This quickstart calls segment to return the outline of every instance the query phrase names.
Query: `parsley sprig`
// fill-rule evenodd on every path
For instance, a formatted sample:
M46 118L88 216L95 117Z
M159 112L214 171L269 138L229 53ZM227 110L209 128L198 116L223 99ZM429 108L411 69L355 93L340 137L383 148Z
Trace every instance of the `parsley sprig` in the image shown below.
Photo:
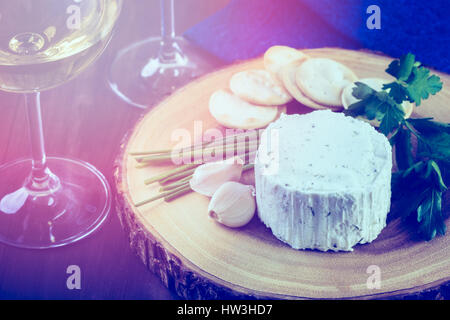
M396 163L399 170L393 174L392 181L393 199L397 201L401 211L400 216L406 220L412 218L418 234L427 240L431 240L438 234L444 235L446 231L445 219L442 208L442 199L447 187L442 176L441 167L450 166L450 124L435 121L431 118L404 119L403 102L408 101L420 107L422 101L439 92L443 84L438 76L430 74L430 70L421 65L412 53L408 54L390 63L386 72L394 77L395 81L384 85L382 91L377 91L360 82L356 82L356 86L352 93L359 101L349 106L345 113L352 116L364 116L370 120L377 119L380 123L379 130L388 137L394 148ZM417 140L417 147L414 151L412 139Z

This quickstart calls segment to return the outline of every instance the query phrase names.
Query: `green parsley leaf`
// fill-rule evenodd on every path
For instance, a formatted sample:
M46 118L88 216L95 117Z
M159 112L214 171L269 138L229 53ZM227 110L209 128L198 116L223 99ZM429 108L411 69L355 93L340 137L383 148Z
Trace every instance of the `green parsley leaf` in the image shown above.
M411 124L414 128L415 129L422 134L432 134L444 132L450 134L450 125L449 123L445 123L434 121L433 122L433 118L409 118L411 119L407 119L407 122Z
M365 113L366 104L367 104L366 100L362 100L350 105L347 109L343 111L345 115L355 117L362 115L366 114Z
M358 99L361 100L365 99L372 95L376 93L376 91L367 85L361 82L355 82L356 87L353 88L352 93L353 96Z
M407 127L414 126L411 129L418 138L418 155L423 158L428 158L437 160L445 163L450 164L450 124L443 123L435 121L432 121L432 118L425 118L421 119L408 119L406 122Z
M426 240L431 240L438 234L444 234L446 229L442 212L442 195L447 189L438 164L450 164L450 124L434 121L430 118L404 120L403 101L415 102L418 107L424 99L439 92L442 88L442 83L439 77L435 75L430 75L430 71L417 62L414 55L410 53L390 63L386 71L397 79L383 86L381 91L377 91L362 83L358 82L352 93L359 101L353 104L345 111L348 115L357 116L364 116L370 120L376 119L380 121L379 131L390 137L389 140L395 151L395 160L400 171L392 174L392 198L401 209L400 216L406 219L414 218L417 232ZM417 137L418 144L417 152L413 155L412 136ZM393 212L389 217L396 216Z
M376 120L381 120L384 116L384 110L387 108L383 105L386 103L378 98L375 94L364 100L365 104L365 115L367 119L371 120L378 119Z
M430 189L425 199L419 206L417 209L417 221L419 224L419 231L426 240L428 241L433 239L437 233L443 235L444 235L446 231L446 227L444 219L442 212L442 193L434 189Z
M395 60L392 62L390 64L386 70L386 72L390 74L396 78L401 81L406 81L410 76L415 64L415 55L408 53L400 58L399 60Z
M387 136L390 133L401 124L404 119L404 112L401 107L396 104L384 103L383 106L385 107L384 114L381 121L380 126L379 128L381 132Z
M422 134L418 142L418 155L423 158L429 158L441 161L445 163L450 164L450 134L444 132L439 133L431 134Z
M439 191L444 192L447 190L447 187L444 182L442 176L440 169L438 165L435 161L431 160L428 163L429 167L431 167L432 168L433 176L435 180L435 186Z
M443 85L438 76L434 75L430 75L430 70L423 67L419 68L412 68L413 76L411 80L408 80L408 85L406 89L410 101L415 102L418 107L421 103L422 99L427 99L430 94L433 95L440 91Z
M393 82L388 84L383 85L383 90L384 90L388 91L390 96L394 99L396 103L401 104L403 101L408 100L408 93L405 87L401 84L397 82Z
M442 194L447 189L444 183L437 163L432 160L427 161L421 161L416 163L407 169L393 174L392 185L393 197L397 202L400 212L397 212L404 220L414 213L418 232L424 239L429 240L433 239L436 234L444 234L446 230L445 225L444 218L442 214Z
M411 142L411 134L409 130L400 127L396 132L395 136L393 137L394 141L395 159L399 170L404 170L412 166L414 162L411 150L412 149Z

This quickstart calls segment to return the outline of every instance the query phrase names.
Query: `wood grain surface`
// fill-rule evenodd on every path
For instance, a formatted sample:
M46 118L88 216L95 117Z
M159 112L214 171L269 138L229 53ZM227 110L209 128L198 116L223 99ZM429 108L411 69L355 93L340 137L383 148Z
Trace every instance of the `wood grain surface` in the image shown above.
M173 146L172 132L182 129L194 133L194 121L201 121L203 129L219 127L208 111L209 96L216 90L227 87L230 77L237 71L263 67L261 58L222 69L190 84L172 95L143 117L124 142L115 173L118 192L118 211L132 246L147 266L162 279L163 283L185 298L312 298L403 298L408 297L441 298L449 295L450 267L450 236L439 237L429 242L416 241L399 220L391 221L377 239L370 244L356 246L353 252L326 253L310 250L294 250L274 237L256 216L249 225L238 229L226 228L207 218L208 198L192 193L167 204L160 200L135 209L133 203L148 198L157 191L158 186L145 186L143 180L163 171L168 167L152 167L137 169L135 160L126 153L130 151L164 149ZM391 59L371 53L336 49L304 50L313 57L328 57L341 62L353 69L359 77L386 77L384 71ZM416 115L434 117L441 121L450 122L450 76L439 73L444 82L444 90L416 109ZM367 287L368 267L376 265L381 272L381 289L371 289ZM306 113L312 110L299 105L289 106L292 112ZM444 210L449 210L449 194L444 201ZM446 223L450 230L450 218Z
M120 225L116 212L112 210L105 224L96 232L87 238L70 246L42 251L18 249L0 244L0 299L179 299L175 292L167 289L156 276L150 273L131 250L127 238ZM113 166L122 139L125 133L130 130L146 111L129 106L117 97L110 89L106 81L107 70L119 50L137 41L158 35L160 31L159 0L126 0L114 36L103 55L81 75L69 83L42 93L42 109L47 152L51 156L66 156L90 162L100 170L112 185ZM30 152L26 117L22 96L0 91L0 165L19 158L29 158ZM208 17L227 4L229 0L184 0L175 2L176 34L181 34L190 27ZM66 272L69 265L78 265L81 270L81 290L69 290L65 283L69 276ZM129 73L124 69L123 76Z

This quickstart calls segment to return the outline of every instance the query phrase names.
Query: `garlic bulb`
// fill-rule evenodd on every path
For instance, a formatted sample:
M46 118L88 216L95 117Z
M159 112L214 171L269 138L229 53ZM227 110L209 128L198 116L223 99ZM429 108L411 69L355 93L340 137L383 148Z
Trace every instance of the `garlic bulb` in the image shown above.
M246 225L254 216L256 208L256 204L254 196L254 188L251 186L242 184L237 182L231 181L223 184L214 194L209 204L208 211L209 216L220 223L229 227L240 227Z
M206 163L196 168L190 181L190 187L194 191L207 196L212 196L221 185L228 181L239 181L243 168L243 161L237 157L223 161L217 162Z

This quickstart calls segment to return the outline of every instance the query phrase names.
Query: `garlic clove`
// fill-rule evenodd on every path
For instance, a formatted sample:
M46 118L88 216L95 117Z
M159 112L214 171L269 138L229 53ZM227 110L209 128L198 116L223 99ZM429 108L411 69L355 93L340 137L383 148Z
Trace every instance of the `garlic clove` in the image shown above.
M239 181L241 177L243 168L243 161L238 158L234 158L218 162L206 163L196 168L189 183L192 190L201 194L208 196L212 196L221 185L228 181Z
M209 204L208 211L209 217L226 226L235 228L243 226L250 222L254 215L256 210L256 204L254 196L254 188L251 186L232 181L223 184L214 194Z

